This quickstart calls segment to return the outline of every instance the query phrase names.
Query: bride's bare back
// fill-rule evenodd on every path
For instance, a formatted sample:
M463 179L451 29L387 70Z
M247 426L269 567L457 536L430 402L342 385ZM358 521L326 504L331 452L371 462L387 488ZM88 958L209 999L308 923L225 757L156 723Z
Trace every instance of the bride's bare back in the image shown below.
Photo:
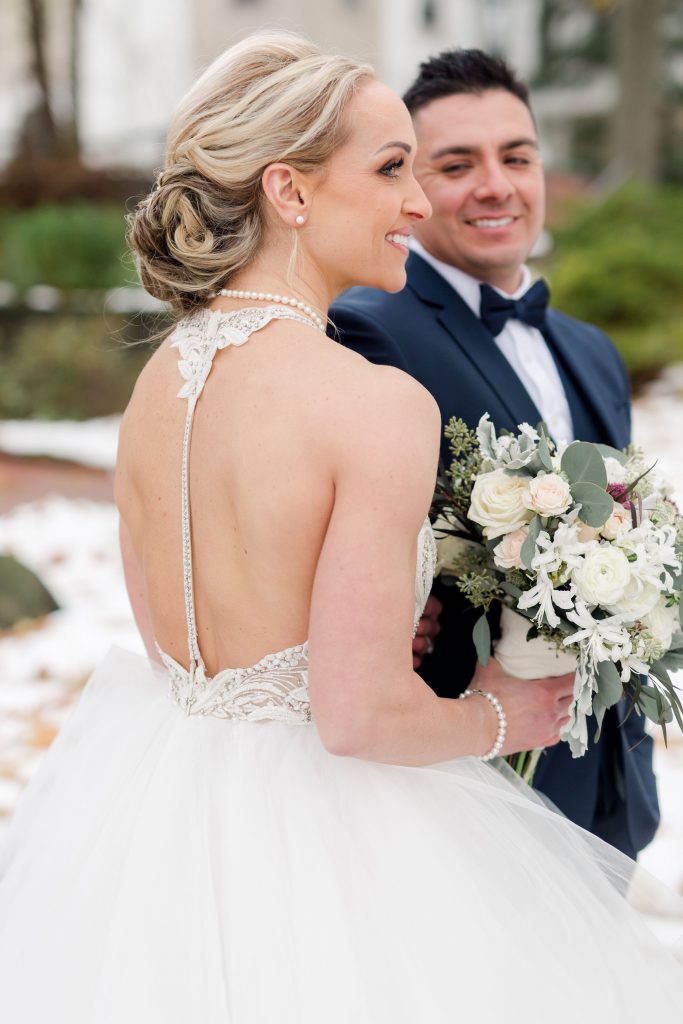
M349 452L364 403L380 401L386 379L402 377L397 371L373 366L311 328L287 320L274 322L252 335L246 345L218 351L195 413L191 447L190 480L195 598L199 643L208 671L252 664L264 655L304 641L308 634L311 593L316 568L334 502L339 456ZM183 590L181 520L181 456L187 401L176 396L183 382L178 369L178 349L171 347L170 338L151 359L137 385L122 426L117 477L117 501L143 573L147 602L154 635L160 646L182 664L187 664L187 642ZM417 387L406 379L402 386Z
M219 351L195 412L190 464L194 589L199 648L208 674L254 664L264 656L307 641L306 670L310 712L328 750L372 759L421 764L491 750L499 721L486 700L440 701L412 670L411 632L414 624L417 539L433 493L440 429L440 413L429 393L399 370L372 365L305 324L277 321L254 334L245 345ZM394 291L404 286L409 234L431 209L412 172L416 141L410 116L401 101L355 62L311 56L310 77L293 78L288 46L282 69L266 73L270 93L262 91L263 70L245 43L198 83L183 103L169 133L166 164L153 190L136 211L131 237L144 286L183 316L202 308L237 309L262 291L294 294L296 309L317 308L321 321L333 298L356 283ZM184 596L181 484L186 401L181 399L177 352L167 341L144 370L124 419L116 480L129 591L150 652L153 638L193 678L199 652L189 655ZM555 743L562 711L551 686L546 701L535 701L531 686L492 680L486 686L507 704L510 751ZM306 103L283 101L292 88L306 94ZM229 285L231 300L215 299L216 291Z

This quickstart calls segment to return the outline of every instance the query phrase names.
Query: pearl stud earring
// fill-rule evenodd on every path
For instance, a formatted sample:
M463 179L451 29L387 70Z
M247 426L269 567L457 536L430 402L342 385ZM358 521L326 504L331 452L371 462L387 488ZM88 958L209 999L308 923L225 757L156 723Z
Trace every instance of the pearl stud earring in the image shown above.
M305 223L305 219L304 215L300 214L296 216L295 221L297 225L302 225Z

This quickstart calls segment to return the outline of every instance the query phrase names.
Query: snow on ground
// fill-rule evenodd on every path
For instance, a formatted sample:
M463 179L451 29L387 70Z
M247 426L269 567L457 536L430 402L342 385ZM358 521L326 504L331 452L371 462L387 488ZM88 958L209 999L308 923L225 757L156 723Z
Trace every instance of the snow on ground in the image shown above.
M113 643L138 651L143 651L132 617L124 585L118 542L118 518L114 505L86 500L68 500L58 496L18 506L0 518L0 552L13 554L41 578L61 607L36 627L10 634L0 639L0 828L11 812L19 792L36 767L41 754L54 737L85 680Z
M634 404L633 413L633 439L653 461L657 460L657 472L672 483L679 508L683 509L683 455L681 447L683 443L683 364L677 364L667 368L662 377L650 385Z
M653 460L657 458L657 469L672 485L679 508L683 509L683 459L681 455L681 440L683 436L683 363L669 367L658 381L654 382L634 404L633 415L633 439ZM642 854L640 860L643 866L683 894L683 738L678 730L671 730L668 751L663 745L661 735L657 737L655 760L662 817L662 822L655 841ZM679 679L679 685L683 685L683 679Z
M0 518L0 552L11 552L36 572L52 592L62 608L36 627L0 638L0 830L9 817L23 785L36 768L44 751L56 734L88 675L112 643L142 652L126 596L118 547L116 511L111 504L55 496L17 507ZM115 417L83 423L0 423L0 448L15 454L48 454L106 468L113 466L119 420ZM670 479L683 506L683 467L678 445L683 434L683 367L674 367L637 402L634 411L634 439L659 461L659 469ZM683 893L683 735L672 732L668 751L658 739L655 758L662 806L662 824L656 840L642 856L642 865L673 888ZM680 923L660 919L658 929L665 938L668 926L680 932Z
M0 451L17 456L27 456L38 455L77 462L87 466L111 470L115 463L120 421L120 416L110 416L82 422L72 421L7 420L0 422Z

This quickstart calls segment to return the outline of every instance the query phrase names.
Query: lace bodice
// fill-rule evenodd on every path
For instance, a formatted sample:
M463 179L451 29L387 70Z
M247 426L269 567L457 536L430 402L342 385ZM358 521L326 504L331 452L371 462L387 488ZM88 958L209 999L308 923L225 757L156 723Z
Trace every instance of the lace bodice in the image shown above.
M185 381L177 396L188 400L181 474L184 595L188 630L189 670L180 664L157 645L160 657L169 672L171 697L187 714L250 721L278 720L292 724L308 724L311 720L308 686L308 642L263 656L255 665L243 668L227 668L208 676L199 648L195 618L189 495L189 453L194 412L217 351L231 345L240 346L273 319L291 319L310 326L310 320L289 307L273 305L262 308L246 308L231 313L203 310L177 326L172 344L180 353L179 370ZM430 593L436 561L436 546L430 522L426 519L418 535L414 623L416 627Z

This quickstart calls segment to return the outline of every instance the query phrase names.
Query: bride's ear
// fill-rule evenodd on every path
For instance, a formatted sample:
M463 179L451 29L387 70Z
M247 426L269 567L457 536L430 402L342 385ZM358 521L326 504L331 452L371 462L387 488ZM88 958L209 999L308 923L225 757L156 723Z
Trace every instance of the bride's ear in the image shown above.
M284 225L290 228L301 227L306 221L309 213L308 202L308 187L303 176L290 166L284 163L275 163L267 166L262 175L262 187L266 198L272 210Z

